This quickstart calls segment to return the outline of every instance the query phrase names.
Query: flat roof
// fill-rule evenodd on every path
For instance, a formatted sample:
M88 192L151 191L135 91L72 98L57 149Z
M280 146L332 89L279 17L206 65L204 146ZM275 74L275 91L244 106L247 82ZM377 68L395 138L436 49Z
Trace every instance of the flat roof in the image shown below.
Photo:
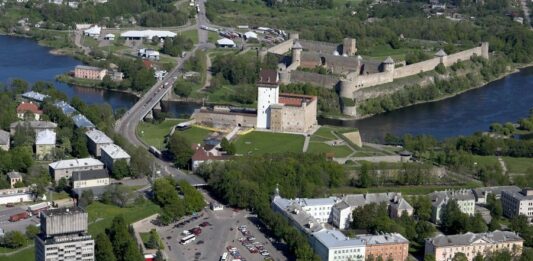
M90 130L85 133L87 137L95 143L97 144L101 144L106 143L106 144L113 143L113 140L110 138L103 132L99 130L95 129L91 130Z
M47 216L64 215L68 215L80 213L87 213L85 210L79 207L67 207L65 208L49 209L42 212Z
M177 34L170 31L150 30L130 30L132 31L127 31L123 33L121 33L121 37L145 38L147 38L151 39L156 36L165 38L166 37L175 37Z
M350 238L346 236L338 230L334 230L324 229L326 230L319 231L312 234L315 238L327 248L329 249L336 248L347 248L364 247L365 243L363 240L355 238Z
M74 159L64 160L53 162L49 164L49 167L53 169L65 169L77 167L90 166L103 166L104 164L100 161L96 159L90 158L82 158L80 159Z
M74 68L76 69L89 70L96 71L100 71L104 70L104 69L96 67L83 65L78 65Z
M47 130L39 131L38 133L37 131L35 144L38 145L55 145L56 143L56 134L54 131L46 129Z
M113 159L123 159L130 158L130 155L119 146L115 144L106 144L108 145L103 145L101 148L102 152L106 152L104 153L108 155Z
M88 119L83 115L81 114L79 114L72 117L72 118L77 128L92 128L96 126Z

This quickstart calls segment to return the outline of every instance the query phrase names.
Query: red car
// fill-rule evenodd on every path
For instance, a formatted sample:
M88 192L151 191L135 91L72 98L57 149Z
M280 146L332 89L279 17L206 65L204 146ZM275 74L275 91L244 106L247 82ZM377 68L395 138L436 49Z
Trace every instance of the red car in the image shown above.
M197 236L201 234L202 231L201 228L196 227L196 228L191 229L190 232Z

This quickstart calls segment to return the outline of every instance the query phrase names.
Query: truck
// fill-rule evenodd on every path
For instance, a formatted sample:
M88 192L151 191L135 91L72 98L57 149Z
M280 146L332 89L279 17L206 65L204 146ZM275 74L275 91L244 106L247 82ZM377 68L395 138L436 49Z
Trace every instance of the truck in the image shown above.
M15 222L26 219L29 217L29 213L27 212L20 212L22 213L15 214L9 217L9 221L11 222Z
M39 203L32 205L28 207L27 211L33 215L39 216L42 211L49 209L50 205L50 203L48 202L43 202Z

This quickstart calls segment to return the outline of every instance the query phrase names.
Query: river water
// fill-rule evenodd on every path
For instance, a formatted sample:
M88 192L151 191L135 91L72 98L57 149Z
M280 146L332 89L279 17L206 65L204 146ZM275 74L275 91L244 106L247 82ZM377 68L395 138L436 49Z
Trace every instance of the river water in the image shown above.
M326 124L355 127L360 128L364 141L377 141L382 139L386 133L401 135L409 133L414 135L425 134L441 139L448 137L460 135L468 135L478 131L486 131L492 122L513 122L528 115L528 111L533 107L533 68L528 68L517 73L491 83L484 87L470 91L452 98L436 102L417 105L374 116L370 118L356 121L344 121L324 119L319 119L319 124ZM32 82L41 80L53 82L56 88L67 94L69 98L77 96L89 104L109 103L114 109L131 107L137 100L135 96L123 93L105 90L72 86L55 81L56 76L74 69L80 62L70 57L53 55L49 53L50 49L39 45L33 40L16 37L0 36L0 82L7 83L13 79L20 78ZM191 113L198 105L169 102L164 107L170 115L177 116Z

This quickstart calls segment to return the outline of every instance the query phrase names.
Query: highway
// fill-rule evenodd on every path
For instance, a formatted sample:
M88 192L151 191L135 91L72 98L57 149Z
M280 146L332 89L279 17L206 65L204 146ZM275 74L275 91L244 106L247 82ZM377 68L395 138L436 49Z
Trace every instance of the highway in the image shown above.
M186 56L178 60L177 64L166 76L163 80L158 82L147 91L138 101L138 102L127 111L122 118L118 119L115 124L115 131L123 136L134 145L143 147L148 149L148 145L143 143L136 135L136 129L138 125L149 112L157 105L167 92L172 91L173 84L181 75L184 63L192 56L197 49L205 50L214 46L208 43L208 35L206 31L199 28L204 25L209 23L205 15L205 10L204 1L200 0L196 2L200 5L200 11L196 18L196 27L198 31L199 43L189 52L187 52ZM155 161L159 170L165 175L172 175L179 179L184 179L194 185L206 184L204 180L198 176L187 174L173 167L171 163L166 162L156 158Z

